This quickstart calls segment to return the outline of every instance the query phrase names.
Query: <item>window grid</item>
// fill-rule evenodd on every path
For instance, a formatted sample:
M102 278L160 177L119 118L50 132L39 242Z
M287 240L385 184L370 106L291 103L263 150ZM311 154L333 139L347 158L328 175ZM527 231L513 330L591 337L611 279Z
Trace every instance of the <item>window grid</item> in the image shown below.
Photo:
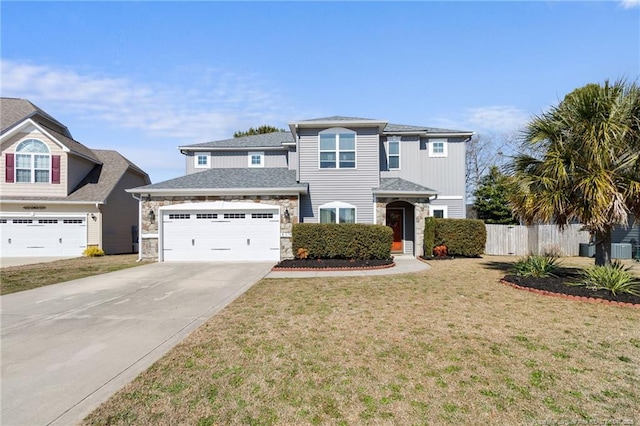
M243 219L245 218L245 214L243 213L225 213L224 215L224 219Z
M267 218L272 219L273 217L273 213L252 213L251 216L251 218L256 219L260 219L260 218L264 219Z
M400 169L400 142L396 140L388 141L388 169Z
M29 219L13 219L13 223L16 224L29 224L33 223L33 220Z
M319 154L320 168L337 168L341 169L346 168L356 168L356 137L355 133L321 133L319 137Z
M81 224L83 223L83 219L64 219L63 222L65 224Z
M190 219L190 214L169 214L169 219Z
M50 170L51 158L49 154L49 148L41 141L34 139L29 139L20 143L16 148L15 165L15 182L22 183L50 183Z
M217 219L218 215L213 213L198 213L200 214L196 214L196 219Z
M54 219L39 219L38 222L40 224L57 224L58 222L58 220Z

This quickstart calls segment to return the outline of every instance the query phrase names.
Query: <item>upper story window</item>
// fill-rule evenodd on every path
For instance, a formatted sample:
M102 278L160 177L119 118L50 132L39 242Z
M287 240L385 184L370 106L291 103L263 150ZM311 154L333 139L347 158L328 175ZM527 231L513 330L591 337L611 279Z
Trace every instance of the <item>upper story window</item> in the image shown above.
M355 206L342 202L331 202L323 205L319 207L319 211L320 223L356 223L356 210Z
M347 129L329 129L319 133L319 168L338 168L343 169L352 168L356 168L356 133Z
M15 161L15 182L26 183L51 183L51 158L49 149L45 143L35 139L29 139L20 143L17 147L15 152L16 156Z
M210 154L208 153L197 153L195 156L195 168L209 168L210 160Z
M249 152L248 157L248 167L264 167L264 152Z
M429 157L447 157L447 143L446 139L433 139L428 142L429 148Z
M388 140L388 150L387 154L388 170L395 170L400 169L400 140Z

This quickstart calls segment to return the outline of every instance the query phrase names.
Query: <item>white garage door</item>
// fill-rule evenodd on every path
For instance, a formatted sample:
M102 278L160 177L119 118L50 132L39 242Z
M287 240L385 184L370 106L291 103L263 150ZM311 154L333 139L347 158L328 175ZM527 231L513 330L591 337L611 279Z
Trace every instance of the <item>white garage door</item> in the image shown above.
M0 233L2 241L0 255L4 257L57 256L81 256L86 247L87 236L86 219L77 217L24 217L20 218L0 218Z
M164 261L280 261L280 226L278 209L262 210L186 211L164 211L162 216L163 224L162 244Z

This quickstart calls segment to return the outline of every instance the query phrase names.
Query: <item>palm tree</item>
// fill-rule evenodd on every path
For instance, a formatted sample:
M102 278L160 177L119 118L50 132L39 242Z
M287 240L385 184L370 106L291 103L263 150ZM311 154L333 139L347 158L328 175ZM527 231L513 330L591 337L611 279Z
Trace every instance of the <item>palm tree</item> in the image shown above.
M614 83L591 84L575 90L547 112L533 118L524 130L524 145L533 155L521 154L515 157L511 170L513 189L510 200L515 214L526 223L551 222L561 227L573 222L583 223L596 242L596 265L611 264L611 231L617 225L627 225L630 214L640 220L640 89L636 83L629 84L621 80Z

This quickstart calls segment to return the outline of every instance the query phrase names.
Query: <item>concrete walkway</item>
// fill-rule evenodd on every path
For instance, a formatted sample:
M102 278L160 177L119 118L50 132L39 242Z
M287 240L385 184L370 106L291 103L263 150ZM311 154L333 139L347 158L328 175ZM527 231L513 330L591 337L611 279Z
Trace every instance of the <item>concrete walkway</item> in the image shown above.
M77 423L115 392L132 380L214 314L222 309L268 273L274 263L155 263L106 274L11 294L0 297L1 329L1 404L0 423L4 426L71 425Z
M420 272L430 269L430 265L418 260L412 256L403 255L394 257L395 266L390 268L366 270L358 270L350 271L348 270L336 271L271 271L265 278L302 278L325 277L348 276L361 276L388 275L410 273Z

